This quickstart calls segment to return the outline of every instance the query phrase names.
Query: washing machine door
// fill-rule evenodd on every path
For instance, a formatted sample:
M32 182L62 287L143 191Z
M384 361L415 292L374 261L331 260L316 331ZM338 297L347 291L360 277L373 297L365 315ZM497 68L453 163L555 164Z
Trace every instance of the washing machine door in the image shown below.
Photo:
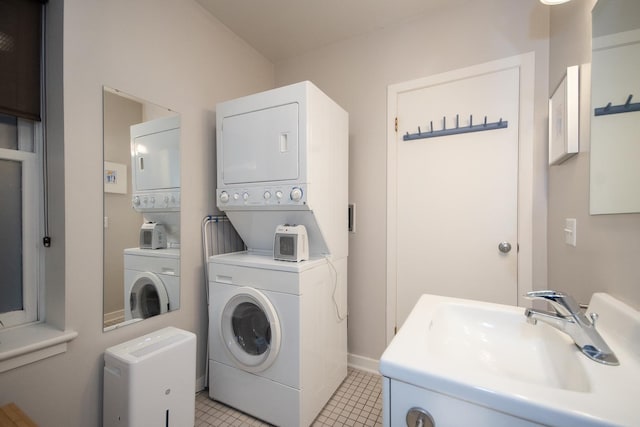
M134 280L129 297L130 301L130 307L132 318L141 318L143 319L167 312L169 305L169 300L167 291L162 281L156 274L149 272L145 272L137 275Z
M223 341L231 357L238 367L249 372L260 372L271 366L279 354L281 339L281 331L279 319L276 310L267 297L261 291L248 287L240 287L237 292L228 300L221 313L220 320L220 329Z

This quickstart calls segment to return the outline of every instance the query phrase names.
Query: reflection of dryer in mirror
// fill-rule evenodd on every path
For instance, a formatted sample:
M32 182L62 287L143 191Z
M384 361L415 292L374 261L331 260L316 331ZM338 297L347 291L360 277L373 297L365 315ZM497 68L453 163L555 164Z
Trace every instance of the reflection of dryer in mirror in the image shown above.
M167 312L179 308L180 300L179 277L179 249L159 249L155 250L134 248L124 250L124 309L125 321L136 319L143 319Z
M131 126L132 192L132 202L134 209L140 212L159 212L178 211L180 207L180 116L173 116L152 120Z

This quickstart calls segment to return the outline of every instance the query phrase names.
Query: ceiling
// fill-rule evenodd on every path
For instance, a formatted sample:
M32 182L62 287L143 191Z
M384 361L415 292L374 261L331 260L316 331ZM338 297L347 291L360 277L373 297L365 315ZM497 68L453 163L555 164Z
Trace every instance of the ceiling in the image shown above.
M232 31L274 63L332 43L383 28L400 24L420 15L433 12L437 9L461 4L471 0L232 0L195 0L199 3Z

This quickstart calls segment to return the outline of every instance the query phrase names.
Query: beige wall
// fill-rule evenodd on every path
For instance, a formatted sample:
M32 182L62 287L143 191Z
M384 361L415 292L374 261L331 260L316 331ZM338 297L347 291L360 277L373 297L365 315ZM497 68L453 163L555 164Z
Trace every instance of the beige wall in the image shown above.
M637 258L640 253L640 214L598 215L589 215L589 119L590 111L588 79L582 79L580 141L580 153L559 166L551 167L549 171L549 200L548 222L549 286L573 294L582 302L587 303L593 292L602 291L608 292L636 308L640 308L640 263ZM550 94L561 79L567 66L591 63L591 10L596 0L580 0L552 8L551 16L549 86ZM577 218L577 247L572 247L564 244L564 218Z
M206 324L206 306L201 259L200 220L212 210L215 186L213 161L214 149L215 103L221 101L274 87L273 65L208 14L195 1L173 0L64 0L64 88L58 83L51 91L58 96L64 91L64 180L51 183L58 192L52 204L65 203L64 231L57 216L52 227L56 248L66 242L64 265L50 265L51 271L63 279L52 281L46 302L52 306L66 305L66 317L50 320L79 332L66 353L0 374L0 403L15 401L41 426L89 427L101 425L103 352L108 347L169 325L192 331L198 335L197 377L204 376ZM107 333L102 331L102 90L103 84L181 112L181 137L183 150L181 310ZM52 111L51 125L60 137L59 111ZM62 0L51 0L51 14L60 16ZM62 149L52 154L54 165L61 161ZM50 58L60 71L59 59L55 56ZM59 188L62 183L66 194L63 199ZM53 254L62 263L58 248Z
M536 82L534 152L534 257L533 261L534 287L544 287L546 282L546 205L545 188L548 51L548 8L536 0L486 0L419 17L400 26L383 29L374 33L331 45L292 59L276 63L276 84L281 85L307 79L311 80L349 112L350 124L350 202L357 204L357 233L350 236L349 270L349 353L378 360L386 345L385 331L386 291L386 139L387 85L528 52L535 51Z

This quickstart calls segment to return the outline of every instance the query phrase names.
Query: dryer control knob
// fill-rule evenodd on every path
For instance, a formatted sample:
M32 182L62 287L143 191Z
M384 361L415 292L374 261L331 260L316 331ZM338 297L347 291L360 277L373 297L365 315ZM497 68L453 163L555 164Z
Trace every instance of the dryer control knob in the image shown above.
M249 198L249 194L248 192L244 192L242 196L243 198L243 200L247 201Z
M301 191L303 190L298 187L294 187L291 191L290 196L291 200L296 201L300 201L302 198L303 192Z
M229 194L225 191L224 191L220 193L219 198L221 202L225 203L229 201Z
M140 198L139 196L135 196L133 199L133 202L134 206L139 206L140 204Z
M265 200L267 200L271 198L271 193L269 191L265 191L264 195L263 196Z
M234 200L238 200L240 196L239 195L238 193L234 193L233 198Z
M281 199L283 196L283 192L279 190L278 189L275 194L278 199Z
M167 195L166 194L163 198L163 200L165 204L169 202L169 196Z
M150 197L150 202L151 204L155 204L155 197L153 196Z

